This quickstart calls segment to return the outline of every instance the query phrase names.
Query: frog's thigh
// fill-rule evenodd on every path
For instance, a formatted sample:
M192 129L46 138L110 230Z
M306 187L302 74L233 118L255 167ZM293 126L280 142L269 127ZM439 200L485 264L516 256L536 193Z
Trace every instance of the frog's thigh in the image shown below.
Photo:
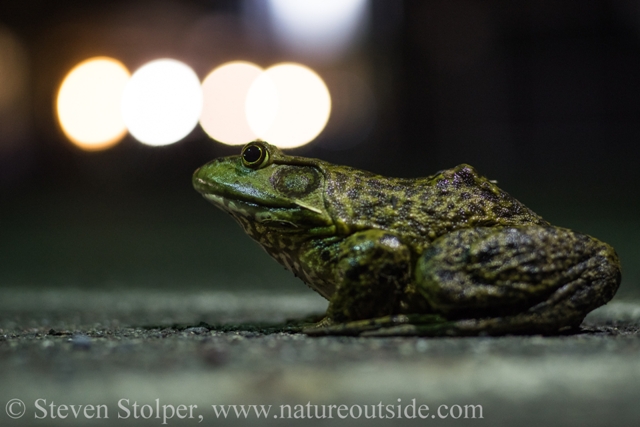
M425 296L436 311L450 318L468 318L513 316L528 313L546 316L546 320L529 318L525 321L542 321L579 324L586 313L610 300L617 289L620 281L620 272L617 256L611 247L591 237L562 228L537 226L502 228L480 228L459 230L439 238L418 262L416 273L419 290Z
M395 312L401 299L402 291L409 281L411 276L410 262L411 258L409 249L394 234L380 230L366 230L352 235L341 244L339 258L336 269L337 288L330 301L327 316L333 322L341 322L373 318L391 314Z

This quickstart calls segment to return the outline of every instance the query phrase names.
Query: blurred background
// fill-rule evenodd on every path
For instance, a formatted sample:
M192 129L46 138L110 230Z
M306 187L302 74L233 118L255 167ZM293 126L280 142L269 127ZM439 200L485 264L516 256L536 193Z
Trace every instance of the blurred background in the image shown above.
M311 292L274 262L225 215L202 199L191 187L191 172L212 158L239 153L241 144L259 136L292 152L393 176L417 177L467 162L552 223L589 233L615 246L623 262L622 296L640 296L640 218L638 157L640 149L640 3L633 0L567 0L563 1L445 0L411 1L357 0L184 0L87 2L83 1L3 0L0 11L0 287L61 288L272 289Z

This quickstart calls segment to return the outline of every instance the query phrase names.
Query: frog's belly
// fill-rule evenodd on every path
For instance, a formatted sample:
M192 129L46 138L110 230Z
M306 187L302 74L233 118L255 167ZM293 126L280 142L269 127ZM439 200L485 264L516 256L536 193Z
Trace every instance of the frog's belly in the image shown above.
M267 253L279 263L326 299L330 299L336 291L335 283L331 275L330 261L320 262L322 258L319 253L322 249L318 249L315 242L308 240L301 242L290 236L258 226L253 229L250 224L240 221L247 233L258 242ZM336 251L337 245L331 245L332 254ZM301 261L302 253L306 262ZM320 245L326 248L327 245Z

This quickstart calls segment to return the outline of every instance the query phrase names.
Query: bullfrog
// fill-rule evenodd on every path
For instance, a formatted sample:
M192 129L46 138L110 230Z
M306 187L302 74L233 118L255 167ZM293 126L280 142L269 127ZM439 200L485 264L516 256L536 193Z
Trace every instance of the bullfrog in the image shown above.
M329 302L324 318L303 328L303 332L312 335L411 335L434 336L525 334L554 334L577 330L588 312L606 303L614 296L621 279L619 259L612 247L590 236L552 225L465 163L422 178L392 178L311 158L288 155L265 141L257 140L244 145L240 155L218 158L197 169L193 176L193 186L207 200L231 215L266 252Z

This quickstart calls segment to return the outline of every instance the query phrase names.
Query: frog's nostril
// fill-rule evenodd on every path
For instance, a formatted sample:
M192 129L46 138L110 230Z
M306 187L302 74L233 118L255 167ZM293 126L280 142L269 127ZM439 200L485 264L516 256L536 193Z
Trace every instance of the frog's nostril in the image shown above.
M198 181L202 181L204 176L204 172L202 167L201 167L197 169L193 172L192 178L193 183L195 186Z

